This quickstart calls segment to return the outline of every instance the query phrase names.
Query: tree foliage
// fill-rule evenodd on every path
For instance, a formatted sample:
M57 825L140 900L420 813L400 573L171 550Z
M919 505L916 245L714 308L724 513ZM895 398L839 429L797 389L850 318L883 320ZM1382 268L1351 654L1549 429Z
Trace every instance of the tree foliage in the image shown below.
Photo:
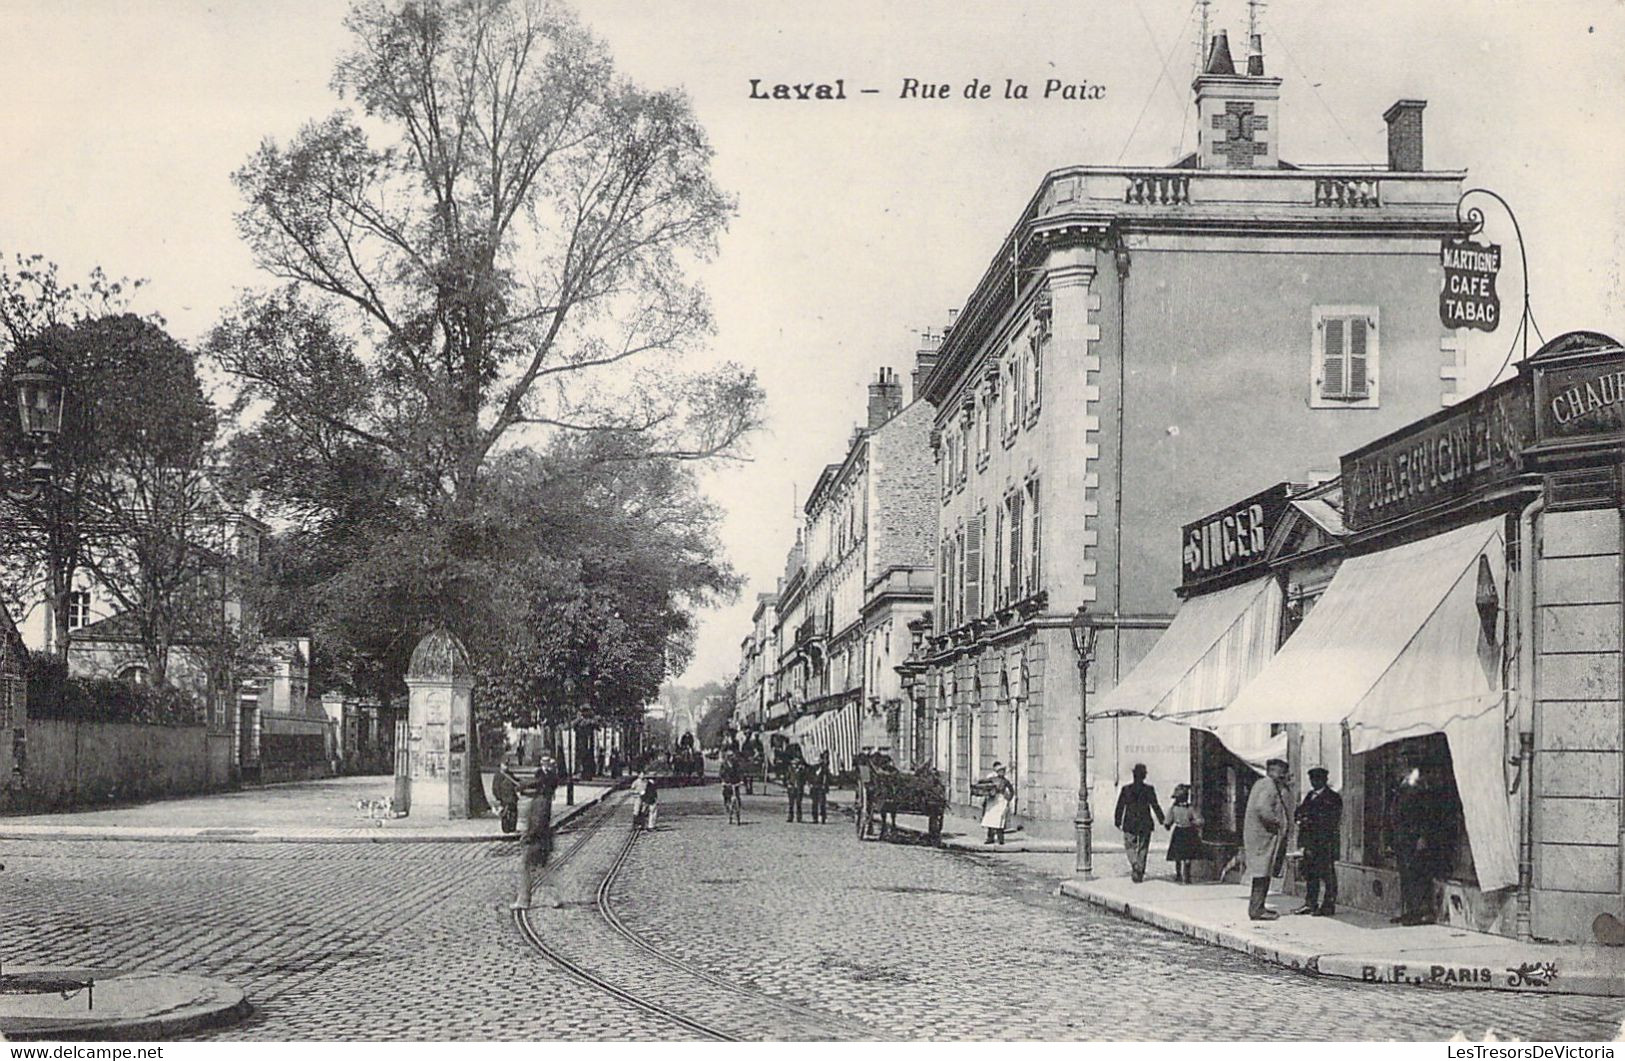
M716 514L695 489L691 462L734 455L758 422L762 397L754 376L732 365L697 369L695 344L711 327L707 302L687 271L712 253L734 205L710 178L711 147L680 92L643 90L618 74L606 49L562 4L535 0L360 0L347 18L353 44L333 72L333 88L358 107L310 123L288 144L266 140L235 176L245 204L238 224L259 265L284 286L244 296L213 332L206 349L240 385L234 413L247 425L229 441L233 482L286 525L269 554L279 589L272 611L282 624L307 628L316 641L317 680L377 696L395 695L417 637L441 622L458 632L480 663L482 704L515 722L639 708L692 649L692 609L735 588L714 541Z
M336 65L332 86L359 105L369 128L387 130L389 142L376 145L356 115L345 111L308 124L290 144L266 141L235 176L245 202L239 225L261 268L291 285L279 292L249 296L221 326L210 347L242 384L244 400L268 403L284 439L310 448L353 448L426 508L477 496L486 461L519 431L640 434L649 453L690 459L731 453L757 420L760 395L753 377L730 365L709 373L683 373L682 355L710 325L705 298L685 277L685 263L710 254L733 206L708 175L711 150L681 93L643 91L617 75L605 48L560 4L520 0L424 0L402 4L357 3L347 20L354 46Z

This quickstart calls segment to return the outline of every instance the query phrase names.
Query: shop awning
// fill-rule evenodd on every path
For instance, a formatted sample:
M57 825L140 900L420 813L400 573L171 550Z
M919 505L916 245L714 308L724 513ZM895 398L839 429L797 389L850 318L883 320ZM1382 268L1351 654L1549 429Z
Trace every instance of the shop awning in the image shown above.
M1164 634L1127 677L1091 707L1091 716L1132 715L1193 724L1225 707L1240 688L1254 676L1275 651L1280 623L1281 591L1275 578L1265 577L1234 587L1185 600Z
M1413 543L1347 560L1297 631L1232 702L1216 723L1348 723L1354 752L1366 751L1395 739L1441 731L1452 718L1475 717L1500 700L1499 664L1495 646L1485 644L1476 599L1480 556L1486 557L1498 586L1504 564L1501 519L1495 518Z
M1276 723L1345 724L1354 754L1400 739L1440 732L1446 734L1480 887L1490 891L1517 883L1514 835L1505 779L1504 692L1500 678L1500 653L1493 628L1487 636L1478 603L1482 581L1505 603L1503 519L1494 518L1416 542L1345 561L1300 628L1215 721L1218 725Z

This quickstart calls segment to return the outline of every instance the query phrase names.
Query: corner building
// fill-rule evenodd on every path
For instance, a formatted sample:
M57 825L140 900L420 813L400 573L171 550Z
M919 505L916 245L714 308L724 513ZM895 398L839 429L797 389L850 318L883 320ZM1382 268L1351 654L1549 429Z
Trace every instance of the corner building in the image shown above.
M970 783L1000 761L1017 785L1016 813L1027 820L1070 820L1078 803L1080 691L1069 625L1082 604L1099 631L1089 697L1106 693L1155 641L1176 607L1179 526L1249 492L1281 466L1336 471L1339 455L1453 402L1461 363L1456 334L1439 325L1440 239L1460 232L1455 210L1465 173L1423 168L1422 101L1400 100L1386 114L1389 162L1385 167L1297 166L1280 159L1279 79L1265 76L1256 38L1246 74L1237 72L1222 32L1193 88L1200 126L1197 151L1165 168L1070 167L1046 175L939 345L922 391L932 406L938 496L937 587L930 629L910 663L920 710L929 718L935 764L949 776L952 801L970 804ZM1190 775L1186 732L1142 719L1091 717L1089 777L1096 820L1109 829L1111 800L1135 762L1145 762L1161 794Z

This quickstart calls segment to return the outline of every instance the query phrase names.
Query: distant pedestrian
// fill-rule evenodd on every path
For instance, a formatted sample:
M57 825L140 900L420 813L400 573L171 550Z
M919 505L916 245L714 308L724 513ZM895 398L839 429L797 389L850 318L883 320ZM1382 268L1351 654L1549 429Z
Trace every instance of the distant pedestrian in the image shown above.
M983 787L985 794L983 798L981 823L986 832L985 844L1004 844L1011 804L1015 792L1013 786L1006 776L1005 765L995 762L992 775L984 780Z
M549 774L532 797L526 815L526 823L522 837L517 896L510 908L517 911L530 910L536 878L546 866L553 850L552 803L555 789ZM546 905L556 908L562 905L556 895L545 891L548 897Z
M1114 815L1114 822L1123 834L1126 854L1129 862L1133 881L1140 882L1144 879L1150 839L1154 829L1152 820L1154 815L1157 823L1164 823L1165 819L1153 787L1145 783L1148 768L1143 764L1136 764L1132 769L1133 782L1121 788Z
M802 805L806 775L806 767L799 754L787 757L784 774L784 782L788 804L787 811L787 822L802 822Z
M1340 854L1341 797L1328 785L1329 772L1325 766L1315 766L1306 771L1311 788L1297 808L1294 816L1299 832L1299 844L1302 850L1301 872L1306 884L1304 905L1294 913L1328 917L1335 913L1338 885L1335 863Z
M1286 796L1286 779L1289 765L1285 760L1271 759L1266 762L1266 776L1253 784L1245 809L1243 833L1247 875L1252 879L1248 912L1249 920L1268 921L1277 919L1280 915L1266 905L1271 879L1280 872L1291 822Z
M492 785L494 798L499 808L501 832L509 834L516 832L518 827L520 782L511 772L511 763L505 758L498 766Z
M1206 853L1200 838L1201 821L1189 803L1190 785L1180 783L1174 789L1166 823L1171 833L1166 859L1175 863L1176 883L1192 883L1191 862L1205 860Z
M644 776L643 781L643 786L639 796L639 816L644 828L650 831L655 830L658 814L658 786L652 777Z
M807 785L811 800L812 821L819 824L827 823L827 797L832 781L828 751L820 751L818 762L809 768L807 774Z

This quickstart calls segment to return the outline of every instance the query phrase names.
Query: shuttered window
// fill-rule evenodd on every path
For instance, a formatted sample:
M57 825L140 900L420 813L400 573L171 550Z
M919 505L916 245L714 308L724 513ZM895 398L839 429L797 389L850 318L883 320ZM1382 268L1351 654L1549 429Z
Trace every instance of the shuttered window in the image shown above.
M1041 537L1039 480L1033 479L1027 485L1027 494L1026 503L1029 523L1028 532L1027 575L1024 591L1027 596L1040 590L1040 545Z
M1377 311L1375 307L1339 307L1317 307L1314 312L1315 352L1312 405L1318 407L1375 406L1377 397L1378 359L1377 354Z
M995 608L1001 608L1007 603L1006 586L1002 568L1003 542L1005 531L1005 514L1003 504L995 508L995 527L992 542L993 555L989 566L990 576L990 598Z
M1008 507L1007 523L1009 530L1008 563L1008 573L1009 593L1012 600L1019 600L1023 595L1022 569L1024 558L1022 550L1023 510L1022 495L1019 490L1009 495L1006 503Z
M982 616L982 553L986 516L983 510L968 525L966 531L965 560L966 567L965 600L966 617L971 620Z

